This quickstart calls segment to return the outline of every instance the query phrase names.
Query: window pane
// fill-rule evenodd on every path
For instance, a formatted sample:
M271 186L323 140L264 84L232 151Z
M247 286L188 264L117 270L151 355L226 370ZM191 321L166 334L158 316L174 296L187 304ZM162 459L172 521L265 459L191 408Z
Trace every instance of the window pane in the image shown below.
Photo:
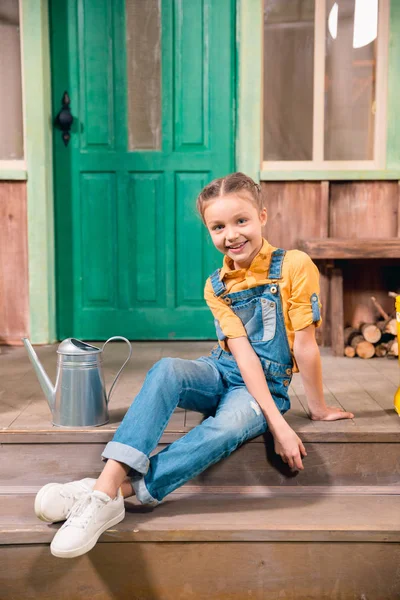
M22 100L21 60L18 0L1 0L0 5L0 101L0 160L12 160L23 159L23 133Z
M128 113L129 149L160 149L161 145L161 67L160 52L161 30L160 0L126 0L126 40L128 83Z
M264 0L264 133L264 160L312 160L313 123L313 77L314 55L314 16L315 0Z
M325 111L325 147L324 152L326 160L373 160L375 110L378 0L341 0L337 3L333 0L326 0L327 17L326 40Z

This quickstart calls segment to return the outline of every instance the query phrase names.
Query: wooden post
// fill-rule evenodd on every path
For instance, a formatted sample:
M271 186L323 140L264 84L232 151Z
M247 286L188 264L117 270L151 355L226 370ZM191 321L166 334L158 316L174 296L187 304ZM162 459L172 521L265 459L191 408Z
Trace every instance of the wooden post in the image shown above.
M397 237L400 237L400 181L398 181L398 201L397 220Z
M320 298L322 306L321 317L322 315L322 325L316 331L316 336L317 342L321 347L330 346L330 325L328 317L329 305L329 280L328 271L329 265L328 261L322 260L317 262L320 274ZM329 196L330 186L329 181L321 181L320 188L321 215L320 224L320 234L321 238L329 238Z
M321 204L321 210L320 233L320 238L329 238L329 191L330 193L329 181L321 181L321 188L320 186L321 198L320 200Z
M322 315L322 325L316 331L316 338L319 345L325 347L330 345L330 319L328 318L330 305L329 292L329 266L328 261L317 261L317 266L319 267L320 277L320 299L322 306L321 317Z
M344 356L344 332L343 287L343 279L342 270L338 268L333 268L331 272L330 292L331 312L331 336L332 352L334 356Z

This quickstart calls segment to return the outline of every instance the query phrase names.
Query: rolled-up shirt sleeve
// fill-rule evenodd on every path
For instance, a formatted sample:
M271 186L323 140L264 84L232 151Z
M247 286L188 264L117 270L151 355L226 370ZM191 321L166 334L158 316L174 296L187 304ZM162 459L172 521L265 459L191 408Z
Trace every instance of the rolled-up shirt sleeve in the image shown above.
M210 279L207 279L204 290L204 297L208 306L213 314L218 338L222 347L228 351L226 339L229 338L247 337L247 333L241 320L225 302L222 298L215 296Z
M322 322L321 314L319 273L318 268L307 254L301 251L296 250L291 252L293 252L291 268L291 289L290 296L288 300L288 314L294 331L298 331L314 323L316 327L320 326Z

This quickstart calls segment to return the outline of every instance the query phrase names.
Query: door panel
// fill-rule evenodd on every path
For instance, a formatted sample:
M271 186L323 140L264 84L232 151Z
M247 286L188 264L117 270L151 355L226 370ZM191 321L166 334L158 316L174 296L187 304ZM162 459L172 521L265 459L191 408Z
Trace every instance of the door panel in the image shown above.
M78 62L79 80L70 84L79 86L76 96L80 100L78 118L82 125L80 133L80 150L87 151L113 150L115 146L115 116L114 91L116 75L115 70L115 59L112 42L113 34L113 19L112 3L108 0L83 0L76 5L77 12L76 16L78 24L78 56L70 56Z
M68 90L75 120L69 145L65 147L58 131L54 132L55 194L56 201L58 330L60 338L74 336L86 339L103 339L111 335L124 335L132 339L206 339L215 337L212 317L203 299L204 279L221 263L221 256L213 247L195 210L195 199L202 187L212 179L232 171L234 167L234 0L149 0L145 3L133 0L119 0L52 0L51 5L52 59L54 116L58 111L64 90Z
M208 13L204 6L210 3L205 0L200 0L196 2L188 2L184 0L178 0L174 5L174 58L176 66L175 75L175 109L174 146L175 150L202 150L208 148L209 118L208 87L209 57L207 50L209 31Z
M193 209L193 203L188 202L188 198L195 198L199 191L208 181L209 173L181 173L176 173L176 204L177 208L176 217L176 241L178 250L177 255L177 279L176 298L177 306L197 306L202 295L205 281L202 276L204 261L204 226Z
M80 245L85 256L81 266L82 282L82 309L87 310L93 308L112 308L115 304L117 255L115 251L117 246L117 232L114 209L116 196L115 191L115 173L82 173L80 181L81 215L81 228Z
M135 246L130 253L132 259L126 262L126 272L130 273L129 292L127 300L127 307L136 306L163 307L166 303L166 290L164 259L165 238L164 217L165 213L164 202L164 177L162 173L130 173L126 206L125 207L127 219L121 228L121 234L128 224L128 235L125 240L125 249L133 239Z

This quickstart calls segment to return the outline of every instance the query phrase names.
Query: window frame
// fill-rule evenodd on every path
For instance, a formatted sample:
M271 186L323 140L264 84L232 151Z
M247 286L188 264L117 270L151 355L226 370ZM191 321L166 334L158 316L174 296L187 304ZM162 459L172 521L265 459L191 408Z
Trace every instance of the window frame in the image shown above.
M374 160L347 160L341 161L324 159L324 93L326 32L326 0L315 0L314 27L314 87L313 96L314 100L313 121L313 158L308 161L263 161L263 143L261 143L261 172L275 171L310 170L317 171L336 170L379 170L384 168L386 163L386 122L387 88L388 59L389 33L389 0L380 0L378 12L378 33L376 79L376 110L374 128ZM263 126L261 132L261 142L263 142ZM264 88L264 79L262 85L262 93ZM262 41L264 43L264 31Z
M387 90L386 117L383 124L386 141L385 151L386 157L385 162L381 168L356 168L354 164L345 169L332 168L327 160L327 167L323 169L312 168L283 170L280 165L276 170L263 170L261 135L263 120L262 89L263 45L263 0L237 0L238 47L237 52L238 78L237 97L238 101L237 118L236 162L237 169L247 173L258 181L287 181L306 180L310 181L343 180L400 180L400 117L398 109L398 99L400 95L400 73L398 69L400 62L400 2L396 0L386 0L388 17L388 39L387 82L385 86Z
M18 0L19 20L19 31L20 35L19 39L20 51L21 73L22 109L22 120L23 142L23 158L14 160L6 159L0 159L0 180L27 180L26 144L25 109L25 100L24 77L24 70L23 25L23 0Z

